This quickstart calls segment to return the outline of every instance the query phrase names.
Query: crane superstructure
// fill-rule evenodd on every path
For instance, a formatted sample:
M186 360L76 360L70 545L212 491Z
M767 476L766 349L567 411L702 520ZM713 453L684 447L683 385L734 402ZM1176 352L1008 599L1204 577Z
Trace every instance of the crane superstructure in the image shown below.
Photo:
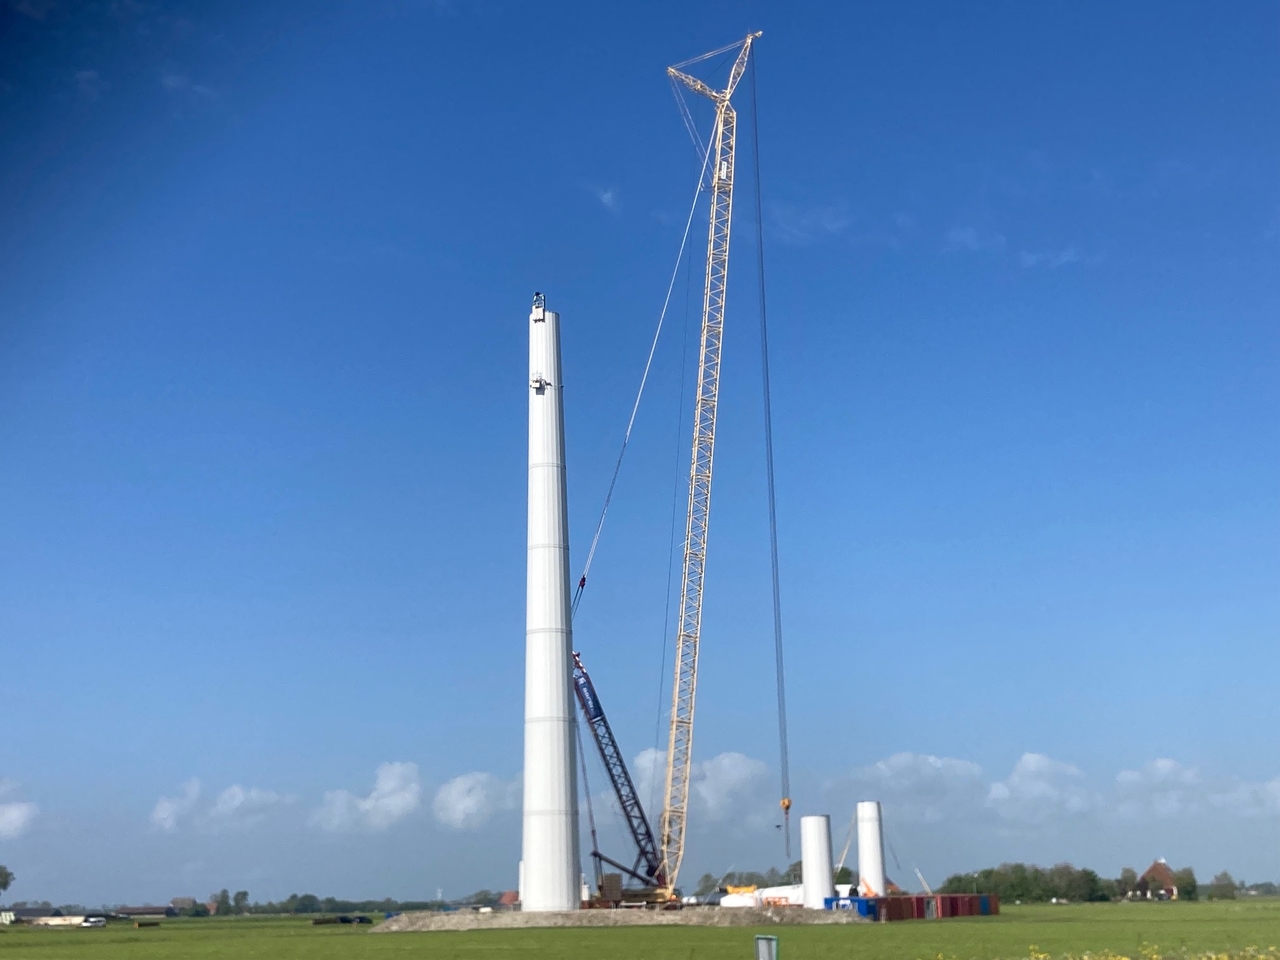
M691 467L678 618L664 800L660 829L661 871L668 893L674 890L684 853L689 798L699 645L712 478L733 199L737 115L730 98L746 71L753 43L761 34L755 31L743 41L668 68L668 77L714 102L716 119L707 148L712 154L707 165L711 203L701 326L700 357L695 401ZM718 91L680 68L738 48L725 88Z
M597 877L600 862L609 863L645 885L657 888L666 888L657 844L634 784L592 681L578 653L572 653L574 689L585 720L591 732L637 850L636 858L631 868L601 853L598 849L592 849L592 856L597 862Z

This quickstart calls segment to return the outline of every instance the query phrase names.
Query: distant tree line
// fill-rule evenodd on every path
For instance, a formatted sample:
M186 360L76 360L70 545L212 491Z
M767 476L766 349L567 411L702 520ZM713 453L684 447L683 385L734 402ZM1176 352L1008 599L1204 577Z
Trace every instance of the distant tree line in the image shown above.
M1005 863L997 867L948 877L938 892L947 893L978 893L997 894L1004 902L1046 902L1057 899L1079 902L1104 901L1122 898L1138 890L1139 878L1135 870L1125 867L1117 879L1102 878L1093 870L1062 863L1046 868L1020 863ZM1179 899L1194 900L1198 898L1198 885L1192 868L1186 868L1174 872Z
M1206 894L1209 899L1235 899L1248 896L1263 896L1267 897L1280 895L1280 885L1269 881L1250 884L1235 880L1229 872L1223 871L1215 876L1206 889Z
M248 891L239 891L232 895L225 889L210 896L208 903L198 903L179 912L186 916L223 916L273 914L321 914L368 913L454 909L460 906L497 906L501 892L482 890L455 901L435 900L415 901L400 901L390 898L375 900L350 900L331 897L319 897L313 894L292 894L281 902L250 903Z

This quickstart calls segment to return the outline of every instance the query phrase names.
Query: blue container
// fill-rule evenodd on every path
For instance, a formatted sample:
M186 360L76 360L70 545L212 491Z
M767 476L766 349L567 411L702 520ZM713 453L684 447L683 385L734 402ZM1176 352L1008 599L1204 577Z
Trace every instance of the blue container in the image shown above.
M824 898L824 909L829 910L842 910L851 911L855 909L855 902L853 898L845 897L835 897L831 898Z
M990 897L987 895L981 895L979 904L980 908L980 915L985 916L990 915Z
M860 916L874 920L878 919L877 902L872 898L857 897L859 898L853 898L855 908Z

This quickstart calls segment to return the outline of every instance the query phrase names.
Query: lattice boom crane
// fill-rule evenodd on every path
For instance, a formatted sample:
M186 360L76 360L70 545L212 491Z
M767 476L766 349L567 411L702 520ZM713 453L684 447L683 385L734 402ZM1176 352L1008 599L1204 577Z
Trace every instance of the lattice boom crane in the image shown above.
M674 890L684 853L689 796L698 659L710 503L733 196L737 114L730 100L748 65L752 45L761 33L750 33L744 41L668 68L669 77L715 103L715 122L709 146L710 215L688 503L663 810L661 824L662 873L669 893ZM716 90L679 69L735 48L740 47L724 90Z

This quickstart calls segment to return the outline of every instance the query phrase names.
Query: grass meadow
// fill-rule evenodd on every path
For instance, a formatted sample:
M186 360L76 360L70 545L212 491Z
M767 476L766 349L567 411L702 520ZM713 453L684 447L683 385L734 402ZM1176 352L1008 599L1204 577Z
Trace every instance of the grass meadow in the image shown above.
M378 934L363 926L312 926L305 918L245 918L170 920L156 928L138 929L122 925L83 930L0 928L0 960L221 960L227 958L274 960L360 960L382 958L556 960L752 960L754 933L778 935L782 960L1054 960L1092 955L1093 960L1155 960L1164 956L1201 960L1280 960L1280 899L1239 902L1006 906L999 917L819 927L774 927L767 930L712 928L560 929Z

